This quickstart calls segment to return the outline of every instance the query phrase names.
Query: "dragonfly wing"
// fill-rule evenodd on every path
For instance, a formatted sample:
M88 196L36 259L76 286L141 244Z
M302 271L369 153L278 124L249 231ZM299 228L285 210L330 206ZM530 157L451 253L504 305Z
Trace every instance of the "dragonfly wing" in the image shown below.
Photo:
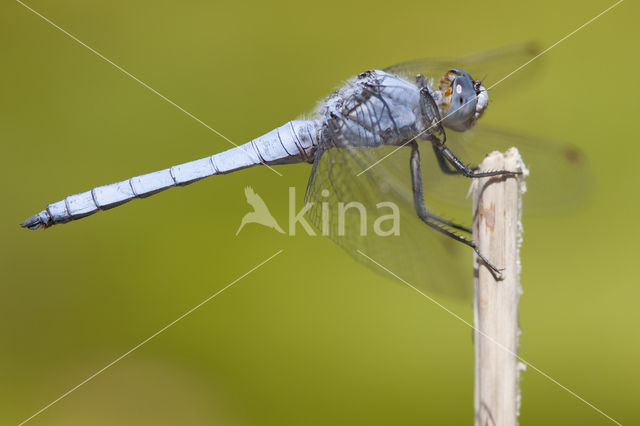
M419 219L414 209L409 162L410 147L403 147L372 168L362 173L368 166L385 157L398 148L385 146L373 148L337 147L326 148L321 146L316 156L306 195L306 202L313 203L308 213L309 220L324 234L328 236L360 262L365 264L377 272L390 276L382 268L369 260L363 254L370 257L411 284L430 294L437 293L459 298L468 298L472 289L472 251L467 247L431 229Z
M468 72L473 78L482 80L484 87L490 88L497 83L496 87L491 89L494 94L506 93L522 85L536 73L539 60L535 61L503 80L502 79L536 56L540 52L534 43L524 43L476 53L456 58L425 58L404 62L383 69L390 73L401 75L411 80L418 74L433 78L436 86L439 78L452 68L461 68Z
M563 142L523 135L483 125L477 125L473 129L463 132L447 132L447 145L461 161L473 167L477 166L488 153L496 150L503 152L512 147L518 148L530 172L530 176L526 178L527 192L523 200L525 214L532 213L568 212L583 206L593 191L593 175L588 159L577 147ZM439 168L423 169L424 180L432 184L425 183L425 191L432 197L448 205L453 209L457 206L468 212L470 201L466 196L470 185L470 179L457 175L444 175Z

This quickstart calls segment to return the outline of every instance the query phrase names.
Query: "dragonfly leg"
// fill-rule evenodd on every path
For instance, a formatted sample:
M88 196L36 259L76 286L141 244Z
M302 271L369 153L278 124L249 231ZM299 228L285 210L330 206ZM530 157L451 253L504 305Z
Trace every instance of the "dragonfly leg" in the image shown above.
M472 233L472 229L466 226L454 223L438 216L434 214L427 212L427 216L431 219L432 219L444 225L464 232L470 234Z
M472 178L476 178L496 176L513 176L522 174L522 171L494 170L496 171L479 172L462 163L444 143L433 142L433 147L436 152L436 156L438 159L439 164L441 164L441 157L445 160L460 174L466 177Z
M460 173L455 169L451 165L445 158L441 152L438 148L436 148L435 144L431 144L438 163L439 167L444 174L453 175L453 174L457 175Z
M412 149L410 161L412 180L412 186L414 198L414 204L417 215L424 223L437 231L451 238L472 248L480 258L494 273L498 274L503 270L493 265L479 250L474 242L445 228L443 225L448 226L471 233L471 230L463 226L454 224L427 212L424 202L422 187L422 182L420 164L420 156L417 142L414 140L410 143Z

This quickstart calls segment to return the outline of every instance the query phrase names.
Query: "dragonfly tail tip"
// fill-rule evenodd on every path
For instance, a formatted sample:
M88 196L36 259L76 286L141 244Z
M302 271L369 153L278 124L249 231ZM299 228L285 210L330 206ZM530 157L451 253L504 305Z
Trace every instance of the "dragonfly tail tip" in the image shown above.
M46 210L45 210L35 215L21 223L20 226L23 228L28 228L32 230L38 229L39 227L45 228L49 226L50 216Z

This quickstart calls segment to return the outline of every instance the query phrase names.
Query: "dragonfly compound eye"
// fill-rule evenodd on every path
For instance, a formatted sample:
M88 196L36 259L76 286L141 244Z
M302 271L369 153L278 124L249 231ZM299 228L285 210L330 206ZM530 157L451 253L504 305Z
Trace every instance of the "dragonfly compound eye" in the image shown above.
M449 73L451 84L446 93L450 94L448 110L444 111L443 120L443 124L450 129L458 131L463 131L468 129L475 123L476 115L476 108L480 95L477 93L474 81L469 74L464 71L457 69L453 69ZM483 95L481 108L486 108L487 97ZM480 92L486 94L487 92Z

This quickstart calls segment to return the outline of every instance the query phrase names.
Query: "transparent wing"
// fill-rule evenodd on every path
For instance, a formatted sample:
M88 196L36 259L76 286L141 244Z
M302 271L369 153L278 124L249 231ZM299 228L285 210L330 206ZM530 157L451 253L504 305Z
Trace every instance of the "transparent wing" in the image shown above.
M404 62L385 68L384 71L404 76L412 81L418 73L434 79L436 84L439 78L452 68L461 68L468 72L473 78L482 80L484 87L488 88L499 82L492 90L492 96L501 95L523 85L537 73L541 60L534 61L504 80L501 80L540 52L535 44L530 42L476 53L456 58L425 58Z
M574 209L584 204L592 191L592 175L587 159L577 147L561 142L521 135L496 129L479 124L471 130L462 133L447 131L447 145L465 163L474 166L480 163L485 155L494 150L504 151L515 145L520 151L525 162L532 172L527 180L528 192L524 200L526 213L541 213ZM475 78L483 79L483 86L490 88L497 83L490 91L491 105L501 96L526 83L537 73L538 59L507 78L503 79L535 56L539 51L532 42L477 53L457 58L432 59L428 58L405 62L386 68L386 71L412 78L418 73L437 79L452 67L463 68ZM446 206L442 208L450 214L457 214L462 211L460 207L468 208L468 202L465 198L470 184L469 179L461 176L444 174L437 164L432 168L423 166L424 191ZM422 154L423 161L433 152L427 147ZM395 160L386 158L385 162Z
M414 209L409 163L410 147L403 147L376 166L357 176L367 167L391 153L396 147L383 146L376 148L335 147L329 148L319 148L306 194L307 203L314 203L308 213L309 220L324 234L328 236L355 258L377 272L389 276L387 272L368 260L359 250L410 283L430 294L437 293L459 298L468 298L472 289L472 250L430 228L419 219ZM433 162L433 155L425 155L425 159ZM431 147L427 141L423 146Z
M524 207L524 214L567 212L578 209L585 204L593 190L593 175L587 158L576 146L558 141L522 135L479 124L472 129L463 133L448 131L446 143L459 159L470 166L477 166L489 152L497 150L502 152L511 147L517 147L530 171L530 176L526 179L527 193L523 199ZM457 175L446 175L438 167L427 169L423 168L423 177L426 192L432 197L449 206L449 211L468 211L470 202L466 197L470 183L470 179Z
M472 250L425 225L418 217L414 208L409 161L411 148L386 146L371 148L348 147L342 143L342 147L328 147L321 145L317 153L306 194L306 201L313 204L308 212L309 220L324 234L336 242L357 260L384 275L389 274L358 252L361 251L413 285L429 293L437 293L459 298L468 298L471 292ZM518 147L532 173L527 179L527 193L524 198L524 214L576 209L585 201L591 192L592 175L587 160L577 148L567 144L522 136L490 128L479 127L472 132L456 133L447 139L447 144L463 160L477 165L492 150L504 151L511 146ZM429 212L449 221L469 227L471 220L471 205L467 196L471 180L456 174L445 174L441 170L430 142L422 141L420 145L422 175L425 204Z

